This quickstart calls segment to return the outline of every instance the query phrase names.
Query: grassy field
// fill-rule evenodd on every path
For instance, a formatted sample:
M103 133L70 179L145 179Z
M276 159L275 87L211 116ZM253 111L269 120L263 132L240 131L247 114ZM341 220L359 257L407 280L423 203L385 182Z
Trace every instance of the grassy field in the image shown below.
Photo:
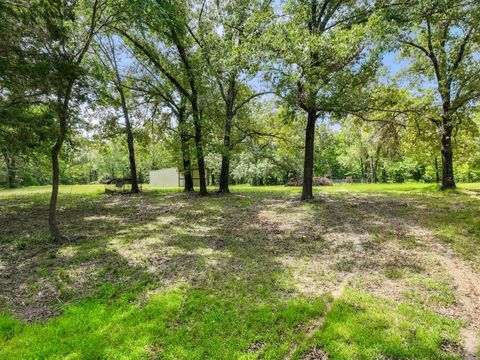
M298 201L300 188L233 186L231 196L212 194L205 198L179 193L177 189L157 189L146 187L142 195L103 195L103 185L61 186L59 205L59 222L68 239L59 244L49 241L46 222L49 187L37 187L0 191L0 359L327 359L473 359L480 354L477 346L480 327L480 184L461 184L459 191L442 193L432 184L346 184L315 189L316 200L304 203Z

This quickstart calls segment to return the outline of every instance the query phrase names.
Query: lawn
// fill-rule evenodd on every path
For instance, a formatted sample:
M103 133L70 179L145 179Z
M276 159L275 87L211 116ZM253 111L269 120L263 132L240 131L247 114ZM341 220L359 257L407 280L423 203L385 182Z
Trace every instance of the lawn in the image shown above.
M37 187L0 191L0 359L327 359L411 359L459 359L477 354L480 326L480 184L462 184L459 191L442 193L432 184L345 184L315 189L316 200L303 203L298 200L301 189L277 186L269 187L233 186L231 196L212 194L205 198L179 193L177 189L156 189L147 187L140 195L109 196L103 194L103 185L61 186L59 205L59 222L68 240L56 244L49 240L46 224L49 187Z

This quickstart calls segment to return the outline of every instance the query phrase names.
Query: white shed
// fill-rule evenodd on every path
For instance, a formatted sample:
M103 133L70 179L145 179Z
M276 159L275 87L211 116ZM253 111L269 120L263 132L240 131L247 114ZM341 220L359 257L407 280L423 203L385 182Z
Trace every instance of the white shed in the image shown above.
M166 168L158 170L150 170L150 185L157 187L184 187L184 175L183 171L176 168ZM199 179L200 181L199 171L195 169L192 170L193 180L194 186L199 186ZM208 174L206 177L208 185Z

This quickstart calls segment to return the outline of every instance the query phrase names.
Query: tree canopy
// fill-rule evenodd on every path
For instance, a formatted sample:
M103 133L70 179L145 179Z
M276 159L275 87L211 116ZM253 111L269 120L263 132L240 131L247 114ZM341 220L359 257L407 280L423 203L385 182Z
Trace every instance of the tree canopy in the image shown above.
M456 181L480 181L480 78L480 5L478 1L410 0L404 2L348 0L290 0L282 2L267 0L155 0L141 1L105 0L39 0L0 3L0 147L4 161L1 170L2 182L9 187L53 183L50 211L50 229L53 237L61 238L56 219L58 184L94 182L121 175L132 177L134 192L139 191L138 183L148 181L149 170L176 166L185 173L185 191L194 191L193 173L199 172L199 194L207 196L207 184L216 185L220 193L229 193L229 183L282 184L301 179L304 201L312 198L313 177L328 177L336 181L385 182L421 181L441 183L441 189L454 189Z

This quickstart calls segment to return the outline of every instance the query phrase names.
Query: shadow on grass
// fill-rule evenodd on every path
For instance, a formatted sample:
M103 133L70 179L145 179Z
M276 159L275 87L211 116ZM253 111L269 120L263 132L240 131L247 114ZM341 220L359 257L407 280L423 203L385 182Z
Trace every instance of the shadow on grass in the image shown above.
M321 315L325 308L323 292L307 299L299 294L294 287L283 282L291 275L283 260L289 259L310 261L327 258L334 249L356 267L355 244L336 244L337 237L359 236L363 247L366 234L374 229L380 232L382 221L391 216L405 216L403 209L410 205L401 199L387 199L380 197L356 198L323 195L315 202L300 204L295 194L282 192L245 193L228 196L213 195L203 198L193 195L151 192L139 195L118 197L63 195L59 217L65 234L73 241L55 244L44 241L42 233L45 225L47 196L11 198L1 204L3 212L0 218L0 281L3 286L2 297L7 308L27 320L47 320L43 323L24 324L6 315L0 316L0 337L6 343L2 350L7 357L60 357L68 355L79 358L140 358L160 356L169 359L192 359L281 358L288 350L292 342L301 342L304 335L303 327L312 319ZM372 312L362 318L354 318L355 306L350 314L348 308L330 322L350 326L363 322L366 327L357 330L371 335L363 339L352 336L349 341L367 350L373 344L365 340L382 336L389 322L394 323L401 309L391 308L391 317L367 327L369 317L375 318ZM414 347L411 353L402 348L381 347L378 353L401 357L434 345L438 351L440 344L429 342L429 337L412 337L406 342ZM411 317L412 324L423 321L421 317ZM404 329L394 327L392 338ZM343 267L338 271L349 272L351 268ZM330 328L324 335L336 332ZM331 342L321 340L322 346Z

